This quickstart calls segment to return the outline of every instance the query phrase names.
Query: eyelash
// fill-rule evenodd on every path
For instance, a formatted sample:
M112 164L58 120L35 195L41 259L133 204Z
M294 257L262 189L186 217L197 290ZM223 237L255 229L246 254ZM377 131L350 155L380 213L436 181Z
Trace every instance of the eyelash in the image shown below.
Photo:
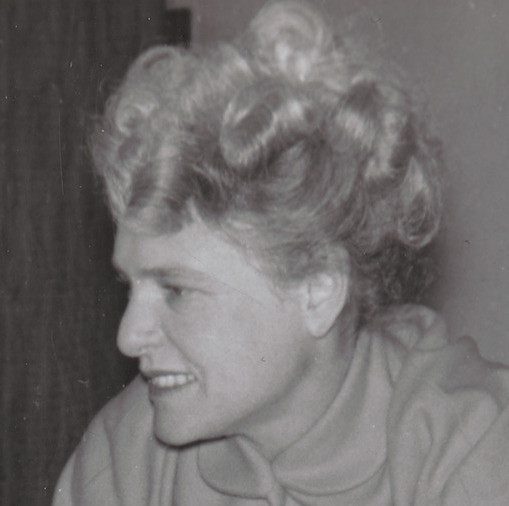
M163 290L167 293L167 296L174 297L181 297L183 294L184 290L185 289L176 285L166 284L162 286Z
M165 294L166 303L175 306L184 302L193 291L192 289L178 285L172 284L160 284L161 287Z

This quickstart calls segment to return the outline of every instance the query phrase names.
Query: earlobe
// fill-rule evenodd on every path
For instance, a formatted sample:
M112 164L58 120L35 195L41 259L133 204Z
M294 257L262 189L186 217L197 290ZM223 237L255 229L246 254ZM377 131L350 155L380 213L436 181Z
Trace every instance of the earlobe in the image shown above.
M347 274L339 271L331 272L325 272L319 273L308 278L303 283L302 289L304 317L308 330L312 336L319 338L325 336L334 324L346 303L348 293L349 279Z

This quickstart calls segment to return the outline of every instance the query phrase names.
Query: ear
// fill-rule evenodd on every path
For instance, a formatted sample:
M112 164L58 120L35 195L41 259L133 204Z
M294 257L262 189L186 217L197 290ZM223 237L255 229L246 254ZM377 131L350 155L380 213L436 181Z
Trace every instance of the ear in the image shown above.
M301 301L304 319L309 332L313 336L319 338L325 336L334 324L345 305L347 299L349 286L349 277L346 272L336 271L334 272L322 272L305 279L302 283L301 287Z

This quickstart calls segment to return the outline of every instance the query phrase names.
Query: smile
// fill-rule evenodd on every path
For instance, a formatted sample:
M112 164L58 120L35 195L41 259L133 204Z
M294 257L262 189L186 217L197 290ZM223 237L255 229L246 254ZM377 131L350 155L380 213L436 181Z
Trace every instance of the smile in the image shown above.
M150 379L150 383L155 387L160 388L172 388L185 385L192 382L196 381L196 377L192 374L182 373L174 374L159 375L154 377Z

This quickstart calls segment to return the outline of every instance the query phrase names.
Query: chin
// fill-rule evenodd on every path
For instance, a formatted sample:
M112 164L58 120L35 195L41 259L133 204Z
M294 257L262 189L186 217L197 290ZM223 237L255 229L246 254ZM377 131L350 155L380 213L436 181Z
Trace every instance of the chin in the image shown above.
M183 427L178 423L172 423L167 420L158 420L157 415L154 421L154 436L162 442L168 445L177 447L191 444L201 439L199 435L188 427Z
M157 412L154 421L154 434L158 440L168 445L178 447L186 446L200 441L213 439L223 436L220 433L216 434L204 427L194 425L196 420L176 420L172 417L157 416Z

